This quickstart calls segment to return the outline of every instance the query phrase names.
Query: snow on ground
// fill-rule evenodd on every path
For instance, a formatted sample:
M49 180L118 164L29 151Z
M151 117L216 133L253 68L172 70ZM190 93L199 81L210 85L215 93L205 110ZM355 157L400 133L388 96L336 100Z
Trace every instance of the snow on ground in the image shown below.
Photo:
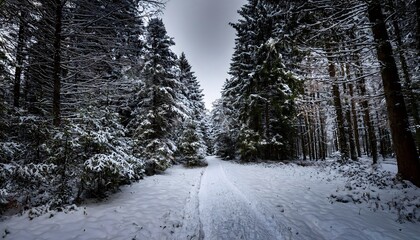
M165 174L153 176L127 187L123 187L121 192L103 202L79 207L77 211L66 213L53 213L29 220L27 215L11 217L0 223L0 230L5 239L204 239L353 239L420 239L420 222L401 221L394 208L372 207L385 205L389 199L399 199L408 197L412 200L420 198L420 190L408 184L395 183L396 187L388 187L392 178L387 178L387 172L377 175L371 173L367 163L351 164L340 167L336 164L317 165L304 167L293 164L249 164L245 165L222 161L214 157L208 157L208 168L187 169L177 166L168 170ZM385 187L380 184L372 184L367 179L373 176L387 179ZM354 201L352 199L369 192L376 200ZM392 161L380 169L392 168ZM347 196L350 201L336 201ZM412 208L414 213L420 206ZM363 182L358 184L354 181Z
M24 240L37 239L65 240L70 239L119 239L123 240L132 239L173 239L176 231L182 227L186 218L185 206L190 206L190 192L196 188L203 169L187 169L176 166L168 170L164 174L148 177L137 183L122 188L121 192L114 195L108 200L100 203L94 203L82 206L76 211L68 213L54 213L52 217L48 214L29 220L27 215L17 216L0 223L0 233L6 239L20 239ZM187 239L185 236L178 239Z

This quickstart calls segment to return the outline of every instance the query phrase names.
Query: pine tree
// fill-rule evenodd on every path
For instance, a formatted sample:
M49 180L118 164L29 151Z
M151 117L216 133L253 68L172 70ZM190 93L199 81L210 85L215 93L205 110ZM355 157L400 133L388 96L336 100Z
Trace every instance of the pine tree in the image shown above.
M257 158L272 159L283 159L293 157L291 151L294 133L294 119L296 115L294 104L294 99L299 90L298 80L286 68L283 62L281 51L285 40L283 31L284 25L277 23L281 20L275 15L279 10L278 5L267 1L249 1L239 12L243 18L237 23L232 25L237 32L235 52L232 61L230 73L232 77L225 86L224 93L226 99L231 99L231 103L238 112L240 129L238 147L239 145L242 160L252 160Z
M202 137L199 133L200 132L196 124L193 120L188 120L184 127L184 130L180 139L180 150L187 166L204 166L207 164L204 162L205 152L203 148L205 144Z
M168 36L164 25L161 19L153 18L147 27L143 74L144 83L138 90L135 101L135 108L132 114L134 118L129 122L129 127L132 128L133 136L137 142L136 145L136 151L139 157L143 158L146 162L147 173L151 174L157 171L163 171L172 164L175 146L171 136L174 131L174 127L179 115L183 111L178 106L176 99L177 95L176 90L180 84L175 75L174 68L176 65L176 55L170 50L170 46L174 45L173 40Z
M4 139L5 137L5 133L7 132L8 126L7 122L8 122L7 110L6 93L8 86L8 84L7 84L10 80L10 74L7 69L7 62L8 62L7 58L5 54L2 50L3 50L3 41L2 43L0 39L0 94L0 141Z
M186 112L189 120L181 127L182 131L186 131L186 133L181 133L182 136L189 135L193 128L196 132L195 134L197 137L196 144L198 148L197 153L197 158L204 158L206 151L207 151L205 142L204 141L204 135L206 134L207 130L204 120L206 111L205 106L203 100L203 95L198 81L196 77L192 71L191 66L188 61L184 53L182 53L178 61L179 71L179 77L181 85L181 89L183 89L182 94L185 98L185 103L181 104L186 108ZM179 142L181 146L185 144L181 139Z
M374 38L376 41L376 47L378 56L378 60L382 62L381 72L384 88L385 96L393 141L397 157L398 167L398 171L402 178L409 180L420 187L420 163L413 137L409 130L409 125L407 111L402 92L398 71L395 60L393 56L393 49L389 42L389 38L385 23L385 18L382 11L382 6L379 0L373 0L368 6L368 13L369 19L372 24L372 30Z
M237 132L235 129L236 120L232 118L233 114L233 109L228 107L223 97L217 100L213 104L213 108L210 115L211 115L212 136L214 143L214 154L224 159L233 160L236 156L236 149Z

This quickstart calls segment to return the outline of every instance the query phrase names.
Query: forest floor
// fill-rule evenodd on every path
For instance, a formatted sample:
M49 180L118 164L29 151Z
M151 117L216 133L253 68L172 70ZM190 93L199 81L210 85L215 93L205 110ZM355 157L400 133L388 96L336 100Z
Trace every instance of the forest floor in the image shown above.
M29 220L28 213L17 216L7 217L0 222L0 235L5 239L187 239L352 239L420 239L420 189L394 178L396 166L394 160L383 161L381 165L372 167L366 158L357 163L340 165L331 161L300 164L291 163L287 164L276 163L241 164L219 160L215 157L207 157L209 166L204 168L187 169L179 165L167 170L164 174L152 176L132 185L122 187L121 191L102 202L85 204L70 211L51 212Z

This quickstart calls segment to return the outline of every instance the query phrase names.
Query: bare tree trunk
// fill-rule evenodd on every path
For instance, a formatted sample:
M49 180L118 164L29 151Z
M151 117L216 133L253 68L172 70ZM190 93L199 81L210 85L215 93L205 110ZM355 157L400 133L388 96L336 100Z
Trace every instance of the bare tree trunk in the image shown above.
M363 119L367 134L366 147L367 152L369 152L374 164L376 164L378 159L377 140L374 126L372 122L370 112L369 101L367 98L367 92L365 83L365 79L363 77L363 71L359 56L356 54L356 64L358 68L359 72L356 72L356 76L361 79L357 82L360 93L362 99L361 103L363 114Z
M367 128L365 123L365 119L364 121L364 125L365 129L363 131L364 135L363 133L363 144L365 153L367 156L371 156L370 149L369 151L368 137Z
M346 84L343 84L343 87L345 96L344 100L344 104L346 107L345 112L345 116L347 123L347 127L346 131L348 138L350 150L350 158L353 160L357 160L357 155L354 137L353 130L351 114L351 111L348 96L346 91L347 87ZM343 69L344 71L344 66Z
M343 160L347 160L349 156L348 152L349 152L347 144L346 135L344 124L344 119L342 105L340 95L339 86L337 83L336 71L334 63L332 57L330 46L327 45L326 50L329 63L329 70L328 68L330 78L332 82L332 90L334 102L334 105L336 113L337 126L338 144Z
M307 156L306 149L305 132L305 124L303 120L302 122L302 117L299 118L300 124L301 138L301 142L302 150L303 160L306 160L306 154Z
M53 83L53 122L54 126L59 126L61 123L60 97L61 95L61 43L62 21L62 5L61 0L55 0L55 21L54 44L54 60Z
M386 145L387 145L385 141L385 134L382 126L378 125L378 129L379 143L380 149L379 147L379 152L382 156L383 160L384 159L387 157L388 153L386 150ZM376 113L376 122L379 123L380 123L379 113L377 111Z
M356 104L354 98L354 89L353 84L349 84L349 92L351 99L351 104L352 120L354 132L354 137L356 146L357 156L360 157L361 157L360 137L359 134L358 120L356 108Z
M323 113L321 111L319 115L320 119L320 123L321 139L321 151L322 149L321 155L321 159L324 160L326 159L327 153L327 149L325 131L325 117Z
M311 138L311 127L310 118L309 114L306 114L305 116L306 130L307 139L308 153L309 160L313 160L312 155L313 157L313 153Z
M375 0L368 3L368 16L372 26L372 30L374 38L377 43L376 46L378 59L381 63L381 74L383 82L386 101L393 143L396 153L399 173L403 179L409 180L420 187L420 163L413 138L409 128L408 116L402 92L398 71L393 54L392 46L390 44L384 17L381 7L381 1Z
M416 127L420 125L420 118L418 108L418 99L415 95L412 88L412 82L410 77L409 70L406 58L404 54L402 36L400 28L398 21L395 16L392 20L392 24L394 29L397 45L397 50L400 62L404 80L405 84L406 97L407 97L414 122L416 132L415 133L416 139L415 137L417 147L420 152L420 127ZM395 14L396 11L395 6L392 0L388 1Z
M23 66L23 51L25 43L26 27L26 11L27 10L23 9L20 12L20 19L18 35L18 39L16 55L16 64L14 80L14 91L13 89L14 99L13 104L17 109L19 106L20 100L21 78Z
M416 0L416 6L417 22L417 54L420 59L420 0Z

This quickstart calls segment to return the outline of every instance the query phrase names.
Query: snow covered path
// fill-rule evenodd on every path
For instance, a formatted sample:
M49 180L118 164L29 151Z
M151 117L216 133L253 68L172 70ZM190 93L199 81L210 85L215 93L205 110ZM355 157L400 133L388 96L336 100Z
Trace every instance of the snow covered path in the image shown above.
M187 169L177 165L161 175L152 176L124 188L105 202L88 204L68 213L54 212L29 220L27 215L12 217L0 222L0 235L5 239L105 239L201 239L251 239L306 239L310 240L335 239L373 239L401 239L420 240L420 223L407 222L403 224L396 222L397 216L386 210L370 210L367 204L339 203L332 201L328 197L345 184L344 179L332 172L321 171L315 166L303 167L292 164L254 164L244 165L220 160L214 157L208 157L208 168ZM404 194L400 192L377 191L383 198L393 194ZM414 189L414 194L420 194L420 189Z
M254 203L249 200L230 180L226 174L222 162L214 158L208 158L209 165L203 176L199 195L200 203L200 217L202 222L205 238L212 239L282 239L275 223L266 219L255 207Z

